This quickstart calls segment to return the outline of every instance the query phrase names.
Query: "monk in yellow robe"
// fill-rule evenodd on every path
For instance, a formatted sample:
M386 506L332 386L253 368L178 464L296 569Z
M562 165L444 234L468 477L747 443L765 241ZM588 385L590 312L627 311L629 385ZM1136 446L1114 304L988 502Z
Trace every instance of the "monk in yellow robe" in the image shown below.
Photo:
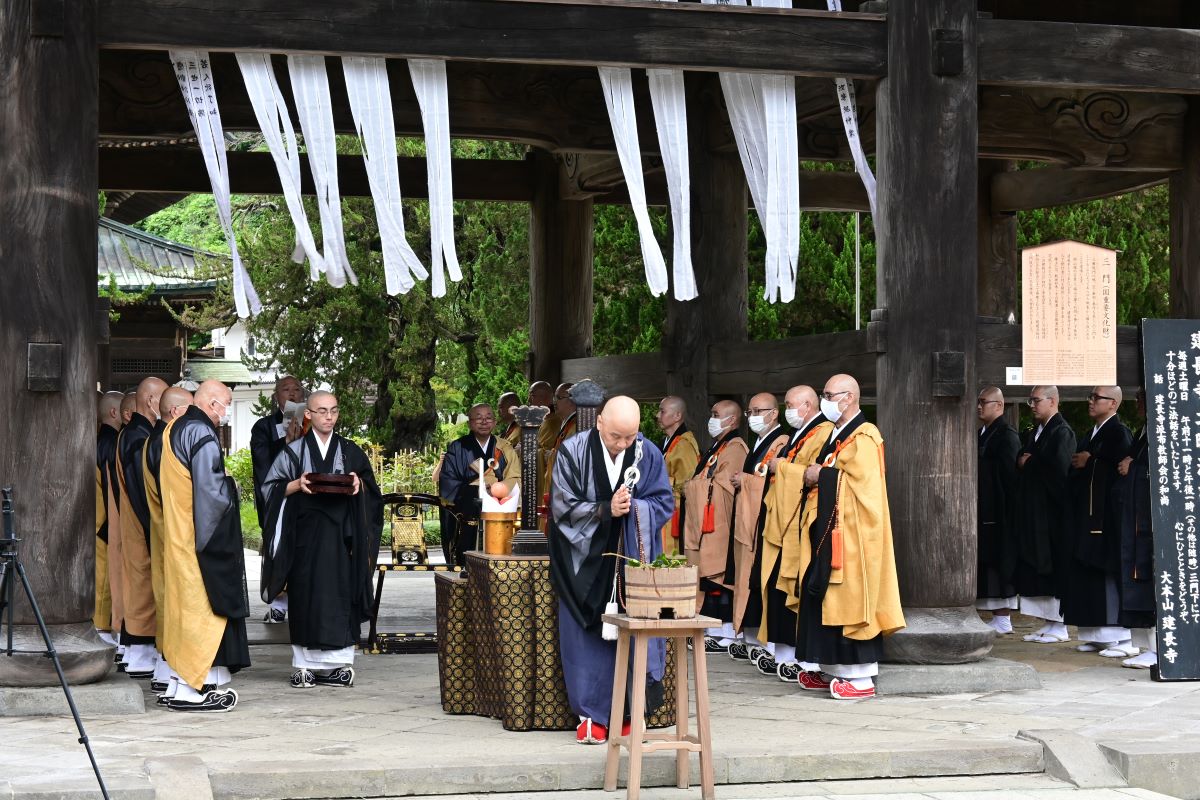
M163 651L171 670L166 706L173 711L216 712L233 710L237 703L237 692L227 687L233 673L250 664L245 620L249 613L237 491L233 478L226 475L219 439L219 426L227 424L233 395L223 383L211 380L201 384L190 407L164 431L160 484L164 517L164 618L161 630Z
M500 437L519 453L521 436L521 427L515 419L513 409L520 404L519 396L514 392L505 392L499 398L497 404L498 430Z
M537 482L535 496L538 502L539 528L544 531L546 526L549 486L545 481L545 455L554 447L554 441L562 424L562 419L554 412L554 389L547 381L536 381L530 385L528 397L530 406L544 406L550 410L538 430L537 439L537 455L536 470Z
M758 587L761 592L762 615L758 625L759 635L766 643L768 653L760 656L755 663L762 674L774 674L784 682L796 681L800 672L795 649L797 620L794 611L788 608L788 599L795 596L799 542L798 525L804 499L804 470L813 463L828 438L833 426L820 412L817 393L808 385L799 385L789 390L785 397L785 416L792 433L784 450L768 464L770 476L764 498L760 537L760 563Z
M862 417L859 385L851 376L842 374L828 379L821 397L822 412L835 426L813 464L805 470L805 485L814 493L806 501L800 523L797 654L800 661L818 665L819 671L803 671L798 678L802 688L828 692L836 699L860 699L874 696L883 636L905 627L901 608L886 488L883 439L878 429Z
M100 639L119 648L119 637L123 616L120 598L120 572L116 571L116 592L114 592L113 574L115 567L109 560L120 558L119 485L116 462L116 446L122 419L120 408L124 395L119 392L108 392L100 397L98 404L99 429L97 435L96 468L97 493L96 502L96 526L95 599L93 622Z
M675 509L670 522L662 528L663 553L674 554L681 552L680 513L683 485L695 475L699 459L699 448L695 436L685 424L686 405L682 398L675 396L667 396L660 401L657 422L666 437L662 447L667 471L673 492Z
M707 430L714 442L699 460L695 475L685 483L683 490L682 535L684 552L690 565L697 566L700 579L697 602L701 614L722 620L722 626L706 629L705 652L726 652L737 637L733 625L732 587L725 579L731 537L735 492L732 478L741 468L749 449L738 433L742 409L735 401L724 400L713 404Z
M577 407L569 392L572 384L565 383L556 388L555 399L555 413L562 421L555 435L550 447L544 454L544 471L542 477L543 486L550 487L554 464L558 449L565 440L577 432Z
M190 392L180 387L171 387L164 391L159 402L159 418L142 451L145 495L149 513L149 539L152 593L154 599L156 624L155 643L158 658L150 684L152 691L162 693L169 687L170 668L162 653L161 629L163 617L163 602L165 590L163 566L164 532L164 517L160 485L163 437L169 423L181 416L192 403L193 399Z
M146 500L142 453L145 444L159 415L159 398L168 385L159 378L149 377L140 382L135 395L135 409L118 436L117 445L118 475L121 493L120 512L120 528L124 619L121 631L121 643L125 646L121 666L132 678L151 679L158 659L155 647L156 623L149 546L149 512Z

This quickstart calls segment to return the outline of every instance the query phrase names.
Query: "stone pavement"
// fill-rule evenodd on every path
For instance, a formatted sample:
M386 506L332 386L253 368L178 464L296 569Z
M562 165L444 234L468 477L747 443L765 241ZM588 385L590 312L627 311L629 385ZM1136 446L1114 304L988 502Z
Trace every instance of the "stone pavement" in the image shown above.
M839 702L819 693L804 693L720 655L709 656L715 762L719 797L817 797L847 794L983 798L1061 797L1082 800L1124 800L1115 789L1129 785L1200 799L1200 684L1151 682L1147 672L1119 668L1119 662L1074 652L1069 645L1031 645L1012 635L997 644L995 656L1031 662L1041 674L1041 689L932 696L882 696L869 701ZM149 702L143 715L86 717L87 731L115 798L320 798L440 795L471 797L494 791L525 797L538 790L540 800L622 796L591 793L602 784L604 748L576 746L572 732L505 732L496 720L441 712L435 655L360 655L355 688L289 689L290 650L277 644L252 647L254 666L234 679L242 700L234 713L209 716L171 713ZM0 720L0 798L98 797L70 717L17 717ZM429 608L423 598L433 590L429 574L390 576L387 591L405 602L388 601L384 615L420 630ZM647 756L643 786L673 785L673 760L667 755ZM649 800L699 797L698 790L654 789L643 794ZM415 623L404 605L421 602ZM920 783L939 776L983 776L940 779L951 783Z

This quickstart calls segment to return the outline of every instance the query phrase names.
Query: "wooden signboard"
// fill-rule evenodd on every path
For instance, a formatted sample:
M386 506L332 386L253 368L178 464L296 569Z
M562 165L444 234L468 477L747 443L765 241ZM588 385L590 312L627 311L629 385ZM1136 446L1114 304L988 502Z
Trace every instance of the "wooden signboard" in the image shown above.
M1197 506L1200 499L1200 351L1200 320L1143 320L1144 384L1147 396L1147 432L1154 552L1154 568L1159 662L1158 675L1162 680L1200 680L1200 558L1197 547Z
M1116 384L1116 252L1111 250L1073 241L1064 241L1025 249L1022 253L1022 289L1023 385L1091 386Z

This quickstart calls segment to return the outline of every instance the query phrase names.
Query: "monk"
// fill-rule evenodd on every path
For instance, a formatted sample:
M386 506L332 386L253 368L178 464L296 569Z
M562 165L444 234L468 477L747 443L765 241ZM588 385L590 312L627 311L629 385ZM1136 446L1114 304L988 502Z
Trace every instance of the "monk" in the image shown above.
M669 396L661 399L656 419L666 438L663 443L662 448L674 496L675 510L669 523L662 530L664 552L674 554L681 551L680 512L683 485L695 474L699 459L699 448L695 436L688 428L685 421L686 405L683 399L677 396Z
M800 527L801 572L796 650L800 661L818 665L819 671L802 671L798 681L804 690L828 691L837 700L861 699L875 696L874 680L882 653L882 637L905 627L900 601L885 480L884 447L880 432L861 413L859 384L851 375L839 374L828 379L821 396L821 410L834 427L814 463L805 470L805 485L816 494L806 503Z
M116 463L116 449L119 432L123 424L120 410L124 395L119 392L107 392L98 400L98 419L100 424L97 436L96 467L97 490L96 513L96 544L94 625L100 638L118 648L117 658L121 653L119 637L123 616L123 607L120 595L120 560L119 481Z
M167 708L184 712L221 712L233 710L239 700L236 691L229 687L231 675L250 664L245 620L249 612L237 490L233 477L226 475L218 428L229 420L232 392L222 383L211 379L198 386L194 403L165 431L160 477L164 516L164 621L161 629L163 650L171 671Z
M151 679L157 663L157 652L155 648L156 622L150 558L150 520L144 478L142 452L159 416L159 400L168 385L159 378L149 377L140 382L135 395L135 410L118 437L117 452L121 498L122 593L124 612L121 640L125 647L122 664L131 678Z
M689 564L697 567L700 578L697 601L700 613L722 620L722 627L706 629L705 651L727 653L737 637L733 624L733 604L732 587L725 582L736 489L731 480L739 472L750 448L738 435L742 408L733 400L722 400L712 406L707 428L713 443L699 460L695 473L684 486L681 526L683 530L683 548Z

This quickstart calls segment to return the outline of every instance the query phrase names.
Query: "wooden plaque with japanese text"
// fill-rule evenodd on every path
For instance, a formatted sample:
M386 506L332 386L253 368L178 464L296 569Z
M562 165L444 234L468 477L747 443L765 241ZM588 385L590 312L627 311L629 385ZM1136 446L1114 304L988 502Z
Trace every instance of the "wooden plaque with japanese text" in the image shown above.
M1073 241L1064 241L1025 249L1022 253L1022 281L1023 385L1085 386L1116 384L1116 251Z
M1145 376L1151 519L1153 527L1155 604L1159 661L1157 676L1164 680L1200 680L1200 556L1197 544L1197 516L1200 503L1200 374L1200 320L1148 320L1143 320L1143 351Z

